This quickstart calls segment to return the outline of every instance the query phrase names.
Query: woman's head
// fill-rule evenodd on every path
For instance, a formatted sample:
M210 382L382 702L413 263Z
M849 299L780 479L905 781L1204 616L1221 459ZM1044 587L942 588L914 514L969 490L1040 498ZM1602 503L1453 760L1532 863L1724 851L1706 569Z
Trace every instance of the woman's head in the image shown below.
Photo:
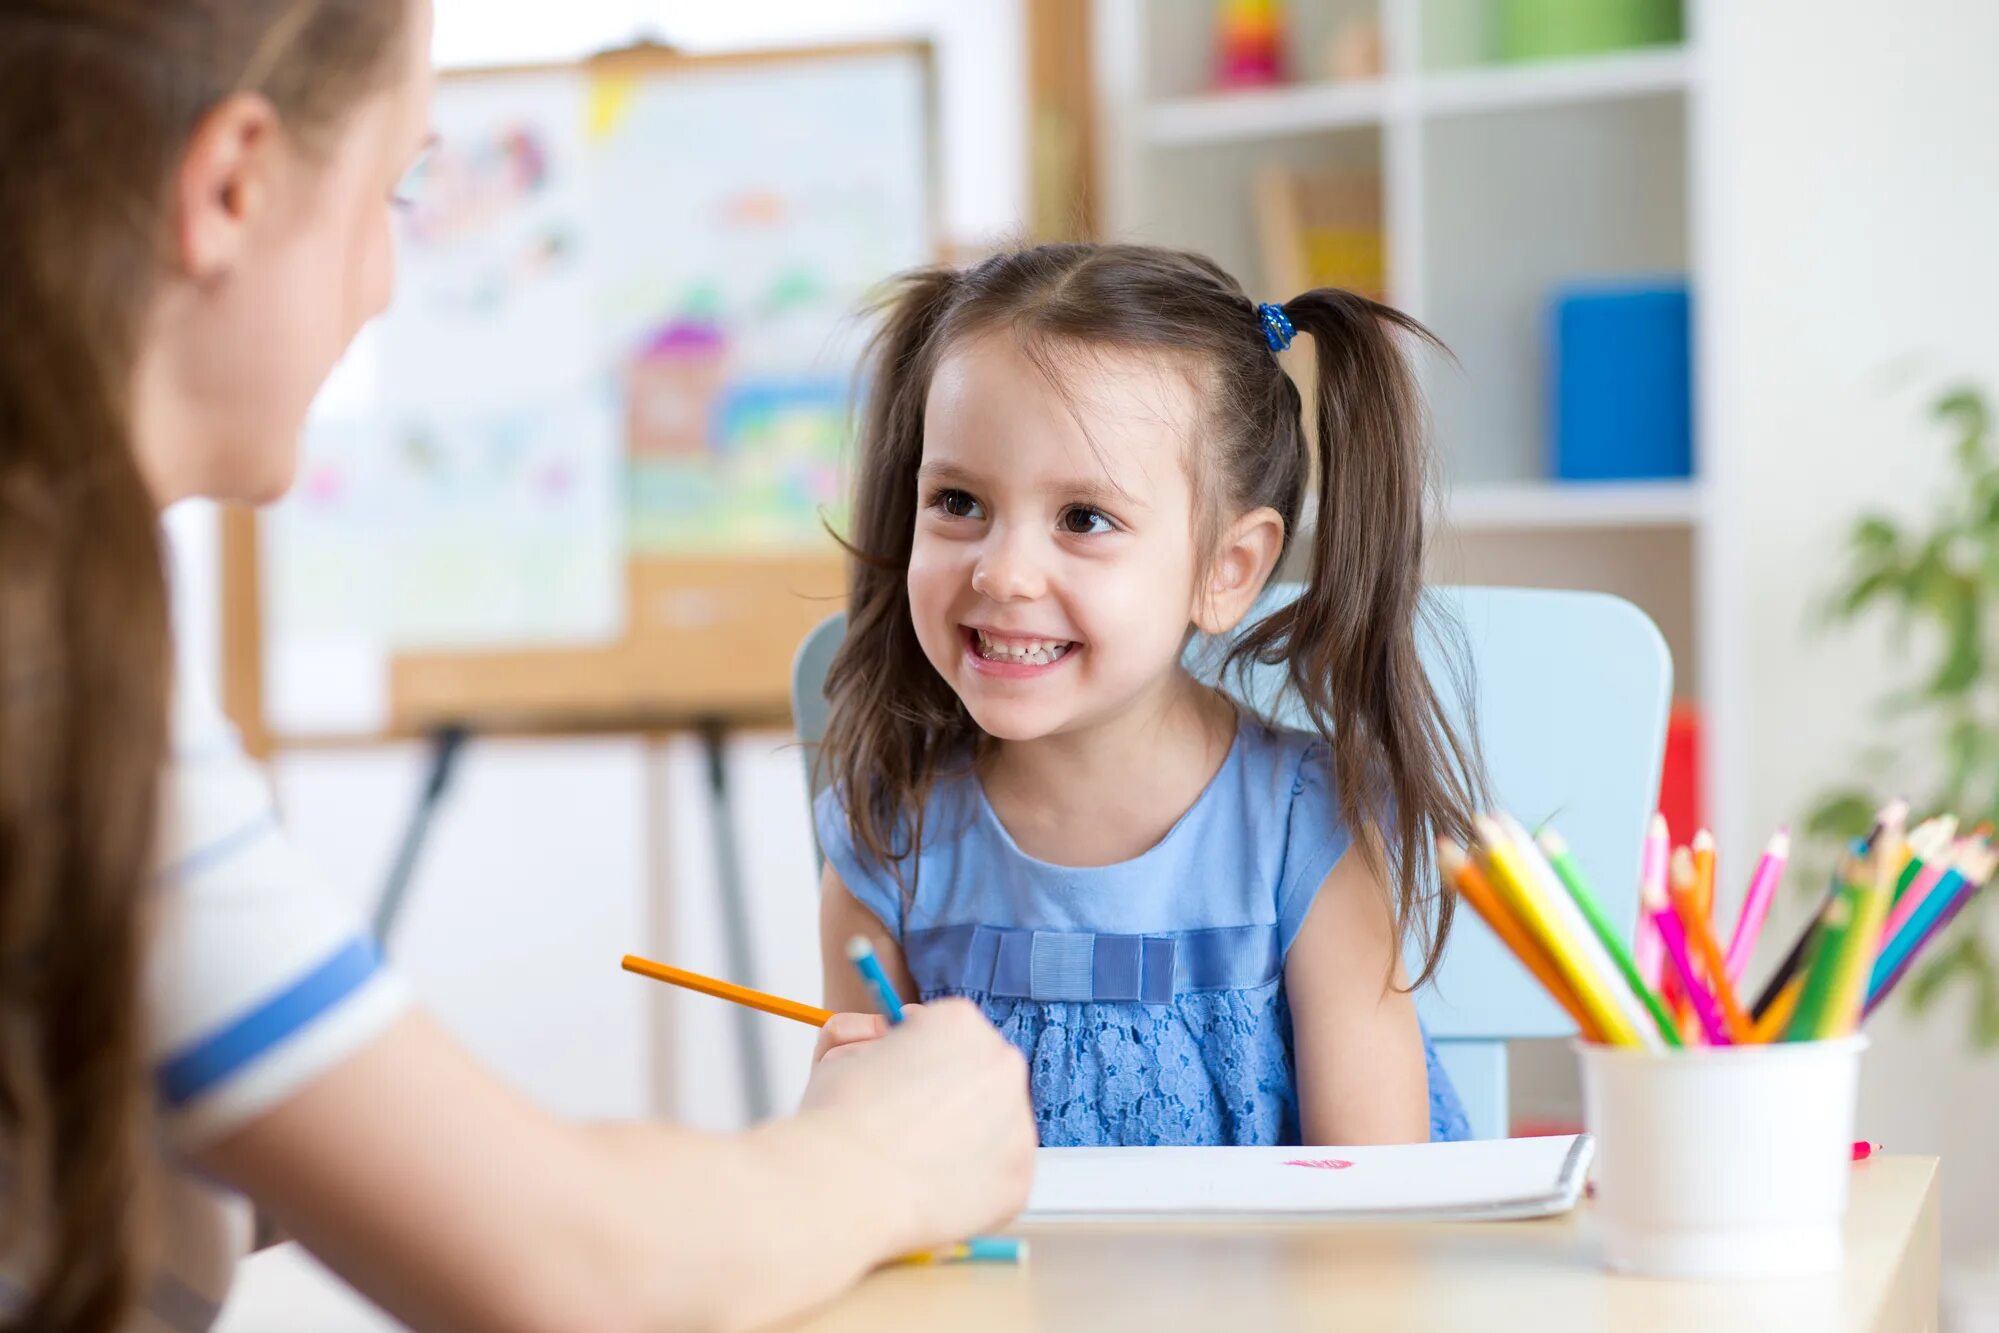
M43 1261L20 1316L26 1327L113 1328L136 1289L150 1123L136 997L167 715L168 628L157 508L185 494L266 499L288 479L297 428L317 384L386 289L386 222L393 142L422 120L427 0L8 0L0 6L0 500L0 1135L9 1145L8 1213L44 1232Z
M1312 291L1284 305L1284 316L1316 345L1316 461L1299 391L1272 351L1257 307L1227 274L1201 257L1144 247L1059 245L1007 252L966 271L928 270L903 279L877 343L857 481L848 637L828 682L835 709L826 752L863 844L890 860L937 767L987 739L1022 740L1089 727L1142 702L1176 675L1189 631L1226 634L1239 626L1292 541L1307 541L1305 594L1242 633L1233 661L1285 664L1291 690L1332 745L1345 815L1385 828L1405 919L1418 920L1415 873L1431 832L1465 827L1476 763L1453 734L1416 654L1426 469L1420 400L1396 336L1429 336L1403 315L1346 292Z

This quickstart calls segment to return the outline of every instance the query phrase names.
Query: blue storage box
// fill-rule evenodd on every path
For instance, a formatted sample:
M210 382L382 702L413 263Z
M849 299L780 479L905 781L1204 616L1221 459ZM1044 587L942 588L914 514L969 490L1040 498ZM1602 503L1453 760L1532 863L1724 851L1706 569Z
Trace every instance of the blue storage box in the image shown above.
M1629 283L1580 285L1559 290L1550 304L1549 330L1551 469L1555 479L1575 481L1687 478L1692 472L1690 299L1685 280L1674 279Z

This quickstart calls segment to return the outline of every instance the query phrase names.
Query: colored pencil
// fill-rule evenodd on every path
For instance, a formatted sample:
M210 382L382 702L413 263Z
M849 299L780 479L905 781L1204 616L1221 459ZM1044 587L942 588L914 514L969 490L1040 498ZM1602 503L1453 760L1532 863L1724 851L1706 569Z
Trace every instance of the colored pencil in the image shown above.
M968 1262L1015 1264L1025 1262L1028 1256L1028 1242L1016 1238L1000 1237L975 1237L966 1241L937 1249L915 1252L901 1256L891 1261L894 1266L921 1266Z
M1836 877L1805 926L1751 1007L1752 1017L1760 1021L1785 985L1806 968L1817 933L1826 914L1838 898L1839 884ZM1908 803L1898 799L1883 807L1868 835L1858 845L1857 850L1863 854L1873 846L1890 816L1900 820L1907 818Z
M1624 1015L1610 990L1611 979L1595 971L1586 962L1580 943L1564 931L1546 894L1496 821L1481 815L1476 821L1481 843L1479 850L1490 880L1508 906L1539 939L1611 1045L1645 1046L1645 1039Z
M1603 1031L1582 1005L1569 984L1562 977L1552 957L1520 920L1505 906L1479 866L1472 862L1461 847L1449 839L1438 839L1438 864L1447 882L1452 883L1493 932L1573 1020L1584 1039L1598 1044L1604 1041Z
M1954 819L1931 819L1910 836L1911 856L1897 881L1895 894L1882 935L1883 946L1892 938L1949 870L1958 853L1972 845L1970 840L1956 840Z
M1663 894L1666 879L1669 833L1664 816L1656 811L1648 823L1643 845L1640 886L1656 883ZM1648 915L1640 911L1634 933L1634 961L1642 976L1654 987L1659 987L1665 979L1662 945Z
M1620 940L1563 839L1553 829L1543 829L1538 839L1541 850L1562 884L1573 899L1634 995L1645 1007L1667 1046L1678 1047L1682 1042L1669 1014L1641 975L1631 954Z
M1882 1151L1882 1146L1866 1141L1855 1141L1852 1146L1851 1159L1855 1162L1866 1160Z
M1690 846L1694 879L1693 883L1694 903L1702 919L1711 921L1714 909L1715 873L1715 842L1711 832L1704 828L1697 831ZM1669 889L1671 884L1669 871Z
M1796 1010L1783 1035L1786 1041L1816 1040L1828 1035L1828 1012L1834 996L1837 975L1859 907L1868 868L1848 857L1840 869L1838 889L1833 903L1822 915L1804 974L1804 984Z
M1901 866L1896 858L1901 841L1899 828L1892 828L1893 835L1875 849L1872 865L1864 868L1867 877L1857 889L1854 920L1834 973L1834 987L1819 1025L1820 1036L1829 1038L1847 1035L1858 1025L1869 990L1869 982L1882 942L1882 931Z
M624 970L656 980L733 1002L756 1010L816 1026L823 1026L832 1016L831 1011L628 954L623 957L622 966Z
M1957 843L1958 820L1952 814L1928 819L1909 834L1909 862L1921 861L1927 863L1945 859ZM1923 867L1905 863L1895 887L1895 905L1899 905L1902 898L1911 888L1912 882Z
M1784 987L1763 1017L1755 1020L1751 1035L1751 1043L1762 1044L1780 1040L1793 1015L1804 984L1804 977L1797 977Z
M903 1022L903 1007L871 944L865 937L857 935L850 939L847 948L848 955L862 979L872 992L878 1009L891 1025Z
M1704 972L1705 987L1719 1008L1729 1043L1743 1043L1750 1039L1750 1022L1742 1010L1727 979L1724 958L1702 903L1698 852L1690 856L1683 850L1675 854L1671 868L1671 900L1691 947L1690 956L1698 960ZM1707 849L1711 876L1712 840L1710 836Z
M1684 925L1669 900L1648 884L1643 892L1642 906L1653 918L1668 960L1675 969L1683 992L1687 997L1700 1024L1700 1031L1711 1045L1726 1045L1730 1041L1725 1018L1700 980L1689 952ZM1678 855L1685 856L1684 848Z
M1914 959L1931 940L1939 936L1994 872L1994 856L1990 851L1979 849L1966 853L1966 864L1954 866L1929 894L1915 916L1885 945L1870 978L1863 1017L1878 1007L1912 966ZM1946 884L1955 876L1961 883L1946 894Z
M1788 829L1780 827L1767 844L1749 883L1725 956L1725 973L1732 986L1739 982L1750 958L1788 860L1790 845Z
M1597 934L1531 834L1512 815L1501 812L1495 817L1525 866L1534 875L1561 926L1575 942L1586 964L1605 981L1605 990L1648 1050L1663 1047L1648 1010L1621 980L1617 968Z

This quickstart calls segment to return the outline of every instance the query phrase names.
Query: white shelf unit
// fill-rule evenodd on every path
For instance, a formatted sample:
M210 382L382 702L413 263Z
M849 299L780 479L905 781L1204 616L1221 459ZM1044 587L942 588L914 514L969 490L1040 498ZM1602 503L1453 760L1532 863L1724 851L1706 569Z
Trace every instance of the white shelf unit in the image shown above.
M1722 676L1738 667L1713 604L1710 488L1699 474L1688 480L1575 484L1546 479L1543 314L1554 288L1570 281L1676 273L1699 285L1700 0L1689 0L1687 44L1533 63L1481 63L1495 0L1328 0L1292 5L1294 85L1221 94L1207 91L1213 7L1207 0L1098 0L1096 42L1106 234L1207 252L1239 276L1257 299L1282 299L1261 265L1255 199L1256 174L1269 163L1378 170L1391 301L1424 321L1454 350L1456 365L1434 358L1425 368L1446 492L1430 573L1439 580L1588 588L1622 594L1659 621L1674 654L1677 694L1700 705L1709 738L1735 725L1725 711L1740 694ZM1335 25L1370 13L1381 22L1385 67L1378 78L1356 82L1310 81ZM1722 824L1733 788L1707 743L1706 804Z

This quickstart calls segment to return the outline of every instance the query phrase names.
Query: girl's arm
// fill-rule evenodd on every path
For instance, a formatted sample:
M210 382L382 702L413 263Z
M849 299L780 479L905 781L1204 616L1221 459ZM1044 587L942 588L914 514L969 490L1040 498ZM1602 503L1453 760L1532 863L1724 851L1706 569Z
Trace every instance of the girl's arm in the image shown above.
M820 910L820 937L826 1007L842 1013L874 1013L874 997L861 980L846 952L849 941L856 935L867 937L900 997L906 1004L919 998L898 943L877 916L852 895L835 869L829 863L823 871Z
M730 1137L653 1124L588 1127L563 1123L521 1099L461 1050L433 1020L414 1012L284 1102L197 1156L201 1166L242 1191L356 1287L418 1330L730 1329L766 1324L826 1300L874 1264L899 1252L946 1242L1001 1221L1024 1205L1035 1143L1021 1062L969 1004L929 1005L891 1035L816 1070L800 1113Z
M1357 842L1327 875L1286 957L1284 977L1293 1023L1302 1137L1306 1144L1355 1145L1428 1141L1430 1124L1428 1070L1413 999L1408 990L1388 895Z

